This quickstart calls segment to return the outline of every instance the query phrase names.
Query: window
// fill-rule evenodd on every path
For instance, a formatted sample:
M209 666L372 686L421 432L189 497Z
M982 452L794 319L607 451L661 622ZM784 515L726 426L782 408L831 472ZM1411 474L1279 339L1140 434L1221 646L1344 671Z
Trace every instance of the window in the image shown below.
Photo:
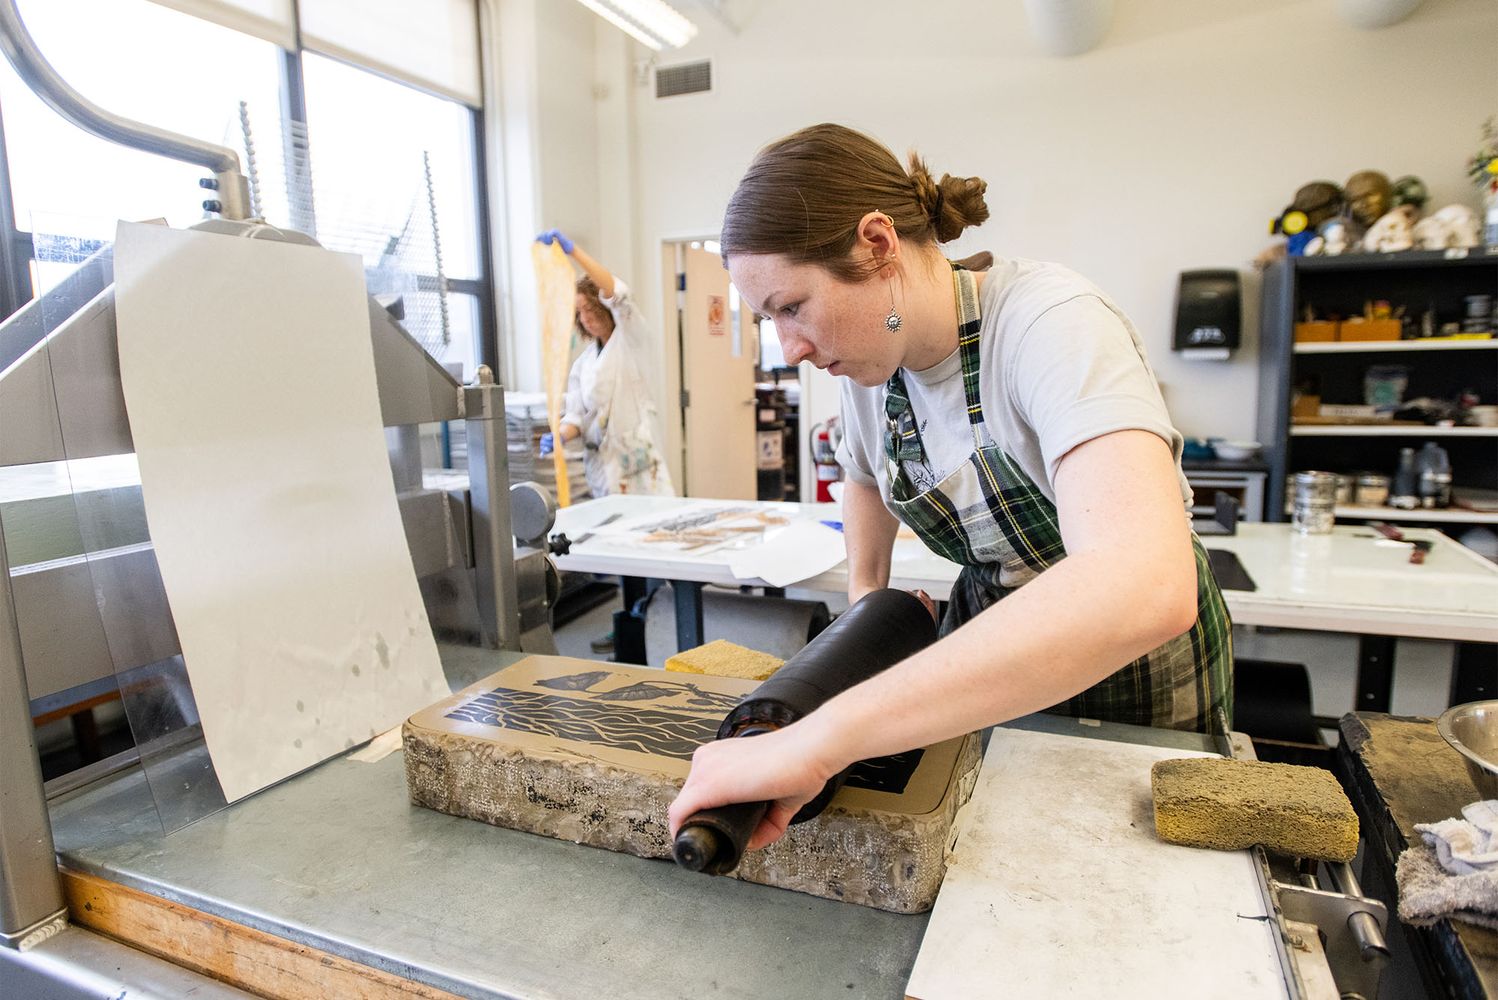
M141 0L22 0L21 15L43 55L74 88L107 111L242 150L239 102L245 101L256 143L268 214L284 203L284 186L279 184L280 50L277 46ZM166 218L172 225L188 225L202 217L204 193L196 182L211 171L111 143L83 132L44 105L17 76L6 60L0 60L0 96L15 218L7 221L22 233L49 234L104 241L113 239L116 220ZM276 182L267 184L266 170L275 171Z
M472 375L492 328L480 186L477 112L467 106L311 52L291 53L271 42L143 0L20 0L22 18L44 56L78 92L110 112L235 149L252 184L252 199L269 224L307 231L328 248L362 255L371 292L403 297L405 327L438 359ZM211 171L98 139L59 117L0 58L0 115L14 212L2 223L21 301L48 288L114 235L116 219L163 219L175 226L188 226L204 216L199 180ZM247 156L243 121L247 117L254 156Z
M477 185L474 113L465 106L312 53L303 54L314 199L317 207L317 238L327 247L363 255L371 292L403 295L407 330L440 361L462 364L467 377L476 363L482 287L481 226ZM444 313L439 275L447 289Z

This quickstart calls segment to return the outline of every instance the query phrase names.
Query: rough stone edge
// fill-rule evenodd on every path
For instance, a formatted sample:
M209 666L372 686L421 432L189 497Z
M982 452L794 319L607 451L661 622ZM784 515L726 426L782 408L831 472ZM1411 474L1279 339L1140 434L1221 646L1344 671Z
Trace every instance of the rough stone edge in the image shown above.
M414 803L435 810L527 832L649 858L670 858L671 852L665 813L682 782L661 774L649 775L582 758L537 757L501 745L420 729L406 722L402 732L408 792ZM882 824L833 806L814 820L792 827L780 842L747 857L731 877L899 913L918 913L931 909L945 873L947 845L953 818L972 792L981 762L981 737L975 732L965 737L953 765L956 794L946 797L941 808L922 816L881 815ZM596 797L596 789L611 786L617 803L632 803L629 809L616 805L607 810L580 807L581 796ZM870 870L863 861L879 852L894 859L883 871Z

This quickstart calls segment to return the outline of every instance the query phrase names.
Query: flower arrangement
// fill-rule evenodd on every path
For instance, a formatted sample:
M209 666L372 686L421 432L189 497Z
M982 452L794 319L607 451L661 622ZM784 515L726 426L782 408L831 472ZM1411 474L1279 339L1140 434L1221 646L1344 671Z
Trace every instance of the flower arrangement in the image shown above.
M1474 184L1481 190L1490 195L1498 192L1498 116L1491 116L1483 123L1480 134L1481 144L1476 154L1469 161L1468 172Z

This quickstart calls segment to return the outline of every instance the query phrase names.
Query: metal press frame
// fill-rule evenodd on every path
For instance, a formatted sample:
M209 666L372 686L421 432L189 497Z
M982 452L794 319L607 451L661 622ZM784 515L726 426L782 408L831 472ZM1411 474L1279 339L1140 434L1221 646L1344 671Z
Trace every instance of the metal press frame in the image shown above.
M544 650L549 643L549 621L545 619L545 552L522 550L518 563L541 583L540 622L533 607L523 625L510 514L503 389L482 366L476 385L460 386L374 300L370 301L371 335L384 424L394 429L408 468L393 471L420 485L420 459L409 447L416 423L465 419L470 451L470 484L466 497L437 512L436 524L455 522L462 552L452 552L447 537L431 540L428 562L473 574L484 644L495 648ZM37 407L12 406L0 451L0 467L126 453L134 450L118 384L110 261L102 252L82 265L52 293L29 303L6 321L22 350L0 360L0 373L52 389L50 401ZM67 923L32 723L18 614L34 608L14 587L0 531L0 838L0 945L21 951L63 931ZM15 0L0 0L0 47L26 83L62 117L105 140L206 167L214 176L199 182L215 195L203 205L213 217L193 228L237 236L314 244L313 239L248 219L248 187L234 150L113 115L76 92L47 64L22 23ZM158 648L175 649L175 631L164 606L140 626ZM85 416L63 449L56 396L71 393ZM74 581L68 591L98 612L92 587ZM426 502L427 511L408 512L404 496L401 510L408 524L431 511L430 497L413 496L412 508ZM71 371L53 383L52 361L84 369L73 385ZM48 305L60 301L87 303L82 309L51 317ZM94 558L122 565L139 551L98 553ZM0 378L0 410L5 406L5 380ZM55 571L79 576L76 565ZM423 559L413 538L413 559ZM58 575L51 584L69 583Z

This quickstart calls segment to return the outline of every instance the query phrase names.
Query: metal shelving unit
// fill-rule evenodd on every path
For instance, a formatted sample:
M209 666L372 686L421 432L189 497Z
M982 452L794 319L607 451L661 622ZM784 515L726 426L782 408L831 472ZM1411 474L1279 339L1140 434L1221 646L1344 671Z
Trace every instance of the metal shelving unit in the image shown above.
M1498 427L1440 427L1411 424L1295 424L1291 414L1297 383L1316 380L1324 404L1362 404L1365 370L1374 365L1400 365L1410 370L1406 397L1452 398L1465 389L1475 390L1483 403L1498 402L1498 340L1458 338L1409 340L1294 343L1294 324L1308 305L1324 315L1360 315L1366 302L1383 299L1415 316L1432 309L1439 323L1463 318L1466 295L1498 293L1498 253L1479 249L1287 258L1275 263L1264 273L1257 438L1265 445L1264 458L1270 468L1266 509L1273 519L1286 519L1286 476L1311 467L1341 473L1375 471L1393 476L1400 448L1437 440L1450 454L1457 491L1498 491ZM1337 508L1338 518L1437 524L1498 524L1498 515L1460 509L1400 511L1391 508L1351 505Z

